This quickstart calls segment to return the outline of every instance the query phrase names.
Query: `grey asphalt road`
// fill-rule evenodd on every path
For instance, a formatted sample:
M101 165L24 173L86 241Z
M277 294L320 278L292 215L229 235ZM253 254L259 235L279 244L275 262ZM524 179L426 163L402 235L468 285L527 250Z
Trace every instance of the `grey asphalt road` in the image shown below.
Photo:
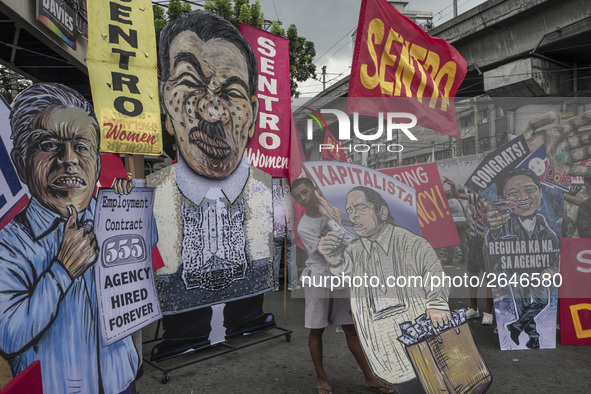
M235 346L247 345L263 339L268 340L188 366L170 372L168 383L162 384L163 373L149 364L144 364L144 373L139 382L140 394L161 393L314 393L315 375L307 344L308 330L304 328L304 301L302 292L286 293L285 308L283 291L266 294L264 310L274 314L278 326L293 331L288 342L285 336L268 339L283 332L275 329L234 340L230 343ZM493 383L488 393L591 393L591 347L558 345L556 349L500 351L498 337L493 332L494 326L482 326L479 319L469 320L474 337L493 376ZM344 393L370 393L363 387L363 375L346 346L344 334L332 326L326 329L324 336L324 365L335 394ZM216 346L212 348L158 363L161 368L167 369L226 351L226 346ZM468 306L467 296L454 290L449 302L454 309ZM448 275L463 275L466 266L458 264L444 267ZM154 337L155 324L144 329L144 341ZM143 345L144 354L147 358L154 343ZM486 305L483 298L478 304L482 311Z

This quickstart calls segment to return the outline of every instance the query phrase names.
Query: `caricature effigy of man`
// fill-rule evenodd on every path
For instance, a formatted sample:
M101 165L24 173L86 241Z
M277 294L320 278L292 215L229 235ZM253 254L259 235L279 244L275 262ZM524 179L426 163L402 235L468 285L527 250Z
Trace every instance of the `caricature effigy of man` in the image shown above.
M443 270L434 250L427 240L405 229L395 225L387 203L379 193L367 187L357 186L346 195L346 210L354 230L359 238L343 248L340 235L336 232L330 232L319 241L318 249L327 259L332 274L364 277L366 275L377 277L383 286L351 287L351 305L356 327L368 360L375 374L390 383L400 392L419 390L420 386L410 361L405 353L404 345L396 339L402 335L399 323L413 321L424 312L436 328L445 326L451 318L447 301L449 290L442 286L430 288L428 276L441 276ZM423 277L423 285L400 287L387 286L387 277L412 277Z
M517 203L512 212L492 210L487 211L488 230L486 234L486 245L493 245L501 244L506 245L513 244L526 245L527 251L522 250L507 257L516 258L515 254L524 254L524 258L515 261L528 261L522 265L513 264L512 269L519 274L527 273L548 274L553 275L558 269L560 254L560 241L556 234L551 228L543 215L538 212L543 200L542 186L538 177L530 168L517 168L502 176L497 183L497 192L499 199ZM535 318L549 303L548 289L543 286L532 286L512 286L518 320L507 325L512 340L519 346L519 336L524 330L529 337L526 347L537 350L540 346L539 339L540 335L537 330ZM536 251L529 250L532 244L531 240L541 247ZM491 251L496 247L490 246L489 253L497 254Z
M36 84L24 91L15 99L10 117L14 146L11 156L20 178L29 188L31 201L0 233L0 348L2 355L10 364L14 376L36 360L40 360L43 388L44 393L110 393L133 392L140 359L130 336L104 348L100 335L94 266L100 253L93 229L95 207L94 190L101 168L99 149L99 127L92 107L80 94L65 86L56 84Z
M160 35L160 60L162 75L160 90L167 131L176 137L179 155L177 163L147 178L147 185L156 187L154 212L158 230L158 247L166 266L157 272L156 283L163 312L164 340L153 348L152 359L159 360L210 344L211 332L223 330L226 339L274 326L273 316L262 312L263 292L273 289L271 254L273 237L272 198L271 179L269 175L249 165L243 155L248 141L254 133L259 104L256 95L258 76L256 57L250 45L229 22L203 11L196 11L167 25ZM211 306L224 303L223 319L215 318Z

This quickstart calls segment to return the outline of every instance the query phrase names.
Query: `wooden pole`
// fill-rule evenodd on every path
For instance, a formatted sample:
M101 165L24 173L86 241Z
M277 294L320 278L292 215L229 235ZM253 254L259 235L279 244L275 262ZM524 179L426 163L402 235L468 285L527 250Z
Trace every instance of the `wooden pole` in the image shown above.
M125 157L125 167L127 172L131 173L134 179L145 179L144 166L144 155L126 154Z
M287 232L285 235L283 251L284 263L284 312L283 323L286 324L286 310L287 288L287 280L288 276L287 259Z

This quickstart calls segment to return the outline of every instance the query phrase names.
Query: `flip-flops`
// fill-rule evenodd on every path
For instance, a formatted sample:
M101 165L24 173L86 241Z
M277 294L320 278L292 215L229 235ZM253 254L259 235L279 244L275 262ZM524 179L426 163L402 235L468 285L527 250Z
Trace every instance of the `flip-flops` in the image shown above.
M319 385L314 386L316 387L317 393L327 394L331 394L333 393L333 389L332 386L329 385L328 388L317 386Z
M378 386L366 386L365 385L366 389L382 394L392 393L393 394L398 392L390 386L380 385ZM386 390L387 391L382 391L382 390Z

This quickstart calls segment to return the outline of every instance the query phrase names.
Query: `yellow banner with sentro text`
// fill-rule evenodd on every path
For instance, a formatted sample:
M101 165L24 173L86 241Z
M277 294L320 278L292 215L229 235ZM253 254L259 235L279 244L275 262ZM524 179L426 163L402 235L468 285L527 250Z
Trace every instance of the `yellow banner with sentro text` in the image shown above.
M113 0L109 1L88 1L89 33L87 60L94 104L101 131L100 151L107 152L152 155L160 155L162 151L162 138L158 89L157 64L157 53L151 0Z

